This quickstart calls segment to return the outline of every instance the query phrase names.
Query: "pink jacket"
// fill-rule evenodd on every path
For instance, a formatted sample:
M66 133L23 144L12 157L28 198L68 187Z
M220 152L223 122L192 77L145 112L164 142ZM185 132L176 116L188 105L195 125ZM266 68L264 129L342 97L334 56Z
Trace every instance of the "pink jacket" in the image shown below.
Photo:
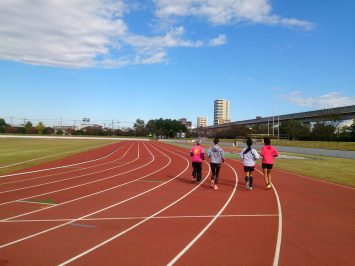
M273 146L269 145L264 145L261 150L260 156L261 154L262 158L262 163L271 164L273 164L274 158L278 156L278 152Z
M190 154L192 157L192 162L202 162L202 161L204 158L204 149L199 145L192 147Z

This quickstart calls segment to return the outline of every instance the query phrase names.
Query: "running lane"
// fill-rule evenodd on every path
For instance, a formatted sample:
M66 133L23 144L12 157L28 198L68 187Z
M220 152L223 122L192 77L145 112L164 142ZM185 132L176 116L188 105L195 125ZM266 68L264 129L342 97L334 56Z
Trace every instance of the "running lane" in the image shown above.
M354 251L355 243L355 228L354 224L355 218L355 189L321 181L302 176L276 170L273 170L273 183L278 189L283 211L283 228L280 258L280 265L354 265L355 261L355 255Z
M115 206L120 205L140 197L146 193L151 193L159 183L154 180L159 179L164 182L169 181L174 176L185 171L189 164L182 158L178 157L173 160L165 154L151 147L151 153L154 159L155 168L148 168L143 172L133 172L125 178L131 179L130 185L122 186L98 196L101 198L96 197L92 197L81 200L72 205L70 210L67 205L65 210L59 206L49 210L26 216L27 220L23 220L18 223L11 221L3 222L1 231L12 231L16 234L10 234L13 239L12 243L10 242L4 243L0 249L0 256L16 265L31 264L35 265L48 263L53 264L57 263L72 252L77 253L79 249L88 248L96 242L111 236L112 232L123 226L123 229L128 226L134 221L127 220L123 223L114 223L116 226L90 226L86 221L82 222L84 218L89 218L95 213L99 213ZM19 234L23 234L27 231L39 235L33 236L27 233L27 239L23 239L18 242ZM72 214L70 223L66 220L57 220L68 215L68 212ZM92 209L91 213L87 213L83 218L81 209L87 209L88 207ZM167 167L171 164L180 164L184 162L181 166L177 165L171 169ZM23 256L17 256L20 249ZM153 180L147 179L144 183L144 178L153 178ZM38 254L46 254L46 256L41 256ZM41 218L43 222L37 220ZM16 231L15 228L21 229Z

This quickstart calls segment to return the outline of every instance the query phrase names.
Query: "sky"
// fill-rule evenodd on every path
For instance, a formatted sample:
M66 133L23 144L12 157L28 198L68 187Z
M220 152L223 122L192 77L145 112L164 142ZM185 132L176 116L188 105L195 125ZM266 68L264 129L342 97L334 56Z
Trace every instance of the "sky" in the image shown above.
M209 126L213 124L213 104L216 99L230 100L231 121L247 120L260 116L280 115L355 104L355 0L334 1L326 0L160 0L0 0L0 115L8 123L18 124L28 120L35 124L41 121L47 125L80 123L83 118L90 118L90 122L115 127L131 127L138 118L147 122L152 119L174 119L187 118L195 126L199 115L207 117Z

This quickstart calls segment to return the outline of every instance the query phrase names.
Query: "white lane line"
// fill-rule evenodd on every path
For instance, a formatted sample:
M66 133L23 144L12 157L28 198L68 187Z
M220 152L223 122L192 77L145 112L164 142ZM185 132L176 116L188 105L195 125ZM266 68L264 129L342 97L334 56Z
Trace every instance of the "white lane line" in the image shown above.
M45 202L37 201L18 201L24 203L38 204L45 205L55 206L58 204Z
M104 165L110 163L108 162L104 163L100 163L102 164L93 165L88 167L75 167L69 166L68 169L71 171L67 171L55 173L29 178L18 180L8 182L4 182L0 183L0 186L11 184L18 183L35 180L43 178L56 176L79 171L86 169L89 169L98 166ZM115 150L117 152L126 146L122 146ZM120 156L122 157L109 162L114 162L124 157ZM130 145L129 150L133 145L132 143L131 146ZM70 170L71 169L78 169L76 170Z
M278 227L277 240L275 249L275 253L274 257L273 266L278 266L280 253L281 248L282 232L282 214L281 203L276 189L274 185L272 185L273 189L274 192L276 197L278 209ZM243 163L235 159L231 159L229 160L235 161L243 165ZM257 169L255 170L258 171L263 177L263 175L264 174Z
M1 169L22 164L26 163L43 159L48 158L65 154L72 153L83 150L85 150L88 148L84 147L86 148L82 148L70 151L54 154L46 156L33 159L28 160L15 163L9 165L1 166L0 167ZM96 145L91 148L93 149L98 148L103 146L101 145ZM109 143L108 145L110 145Z
M274 258L273 262L273 266L278 266L280 254L281 247L282 233L282 213L281 204L278 193L273 183L272 186L272 187L276 197L278 209L278 227L277 240L275 250ZM243 163L235 159L232 159L232 160L237 162L243 165ZM263 173L259 170L255 168L255 170L261 174L263 177Z
M206 176L201 182L201 183L196 186L191 190L183 196L178 199L165 207L159 211L155 213L141 221L121 232L108 239L93 247L62 263L57 266L63 266L68 264L86 255L103 246L116 239L132 230L146 222L150 220L154 217L163 212L174 205L181 201L188 196L202 185L202 184L208 177L210 173L210 167L208 173ZM188 168L190 164L188 161L188 165L185 169L185 170L171 180L177 179L176 178L185 172ZM177 154L175 154L181 157L183 157ZM184 159L187 161L186 157ZM169 182L172 180L168 181Z
M54 222L68 222L68 221L72 222L77 218L74 218L70 219L44 219L22 220L18 220L0 221L0 223L31 223ZM91 221L95 222L108 221L133 220L142 220L148 218L147 216L141 217L136 216L138 217L119 217L97 218L85 218L80 220L83 221ZM159 216L153 217L150 219L197 219L212 218L216 216L214 215L182 215L178 216ZM227 215L220 215L219 218L233 218L254 217L278 217L278 214L239 214L241 215L235 214L231 214Z
M66 188L59 190L46 193L39 195L29 197L24 199L13 201L7 203L19 202L25 200L30 199L41 196L55 193L64 191L83 186L90 184L99 182L128 173L129 173L146 166L150 164L154 161L154 157L152 157L152 160L145 164L141 166L122 173L111 176L98 180L78 185ZM136 181L136 179L125 183L103 190L90 194L61 203L54 206L53 207L63 206L63 205L68 204L72 202L87 198L92 196L100 194L131 183ZM52 207L48 207L47 209L42 209L36 210L18 215L1 220L0 222L9 220L35 213L47 210ZM140 157L139 154L139 148L138 146L138 151L137 158L131 162L137 161L136 160ZM5 203L1 203L0 205L2 205ZM137 178L140 179L142 178Z
M48 182L46 183L42 183L35 185L13 189L12 190L0 191L0 194L10 193L13 192L27 189L31 189L37 187L39 187L52 184L63 182L65 181L77 179L82 177L89 176L94 174L101 173L118 168L119 168L127 164L129 163L127 163L125 164L124 164L98 171L85 174L57 180ZM118 160L125 157L131 147L130 147L125 153L124 155L117 159ZM93 166L87 167L87 169L98 167L95 165ZM69 171L69 173L77 172L78 170L74 171ZM97 165L99 166L103 165L102 163L101 165ZM64 173L59 173L62 174Z
M226 163L224 164L226 164L232 169L235 175L236 181L235 180L235 185L232 192L230 196L224 205L214 217L198 235L174 258L166 265L170 266L173 265L190 249L200 238L212 225L221 215L221 214L225 209L228 205L232 199L236 191L238 183L238 176L236 172L230 164Z
M93 162L104 159L110 156L119 150L121 148L117 149L107 155L106 156L95 159L82 162L73 164L66 165L50 168L48 168L37 170L25 172L23 172L12 174L4 175L0 176L0 179L6 177L16 176L21 175L33 173L35 173L47 171L58 169L65 168L72 166L79 165L91 162Z
M279 213L278 218L278 227L277 240L276 244L274 257L273 266L278 266L280 254L281 247L282 233L282 225L283 227L282 220L282 213L281 204L278 193L273 183L272 186L272 187L275 194L277 200L278 212ZM256 169L262 176L263 174L260 170Z
M9 204L20 201L27 200L39 197L56 193L80 187L91 184L96 183L119 176L124 174L135 170L140 168L135 168L130 171L126 172L122 172L122 173L106 177L107 178L104 178L89 182L61 189L40 194L34 195L27 197L15 200L0 203L0 206ZM138 154L137 157L129 163L127 163L119 166L121 167L129 164L139 159L139 158ZM67 178L69 179L67 180L85 176L86 175L83 175L81 176L74 177L72 178ZM106 171L107 170L104 170L95 172L96 173L98 173ZM145 166L150 163L149 161L147 164L143 165L144 166Z
M184 170L179 174L173 178L168 181L139 194L138 194L127 199L114 204L94 212L81 217L66 223L56 226L50 228L36 233L20 239L1 245L0 248L4 248L26 240L48 232L52 231L70 224L73 222L79 221L83 219L99 213L105 211L114 207L120 205L133 199L137 198L162 186L172 181L181 175L188 169L189 165L190 165L188 161L184 158L187 162L188 164ZM160 171L168 166L171 162L171 158L163 153L157 149L155 149L159 152L168 158L169 158L169 163L165 166L160 168L156 171L140 178L139 178L127 183L131 183ZM153 160L155 159L154 155L147 149L149 153L153 156ZM3 221L10 220L8 219L4 219L6 220L1 220ZM143 142L143 145L147 148L145 144ZM49 207L45 210L47 210L52 207ZM56 207L60 205L59 203L57 206L52 206ZM20 216L15 216L17 217L12 217L15 218Z

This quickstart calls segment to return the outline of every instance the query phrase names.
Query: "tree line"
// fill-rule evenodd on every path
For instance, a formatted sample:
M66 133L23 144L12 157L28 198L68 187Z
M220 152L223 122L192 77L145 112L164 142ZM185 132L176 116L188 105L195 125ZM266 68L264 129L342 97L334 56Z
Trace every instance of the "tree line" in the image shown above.
M117 129L107 128L95 125L87 125L83 126L79 129L72 127L52 127L46 126L43 122L39 122L36 126L31 121L27 121L24 125L16 126L12 126L6 123L5 119L0 118L0 133L37 134L60 135L86 135L109 136L132 136L143 137L166 138L173 138L179 133L185 133L187 137L191 137L187 128L179 120L165 119L162 118L150 120L146 123L141 119L137 119L132 128L128 127Z
M213 136L209 136L208 130L201 128L197 129L197 134L201 136L210 137L216 137L229 139L240 138L256 135L272 135L276 138L280 136L285 139L294 140L325 141L355 141L355 118L351 125L339 127L341 120L325 121L317 122L311 125L305 125L296 120L292 120L284 121L281 123L279 128L270 126L257 124L253 127L249 127L241 125L232 125L229 127L219 129L213 132Z
M196 132L192 133L179 120L165 119L162 118L150 120L146 123L141 119L137 119L132 128L128 127L119 129L114 129L88 125L79 129L70 128L60 129L46 126L41 122L34 126L30 121L23 125L15 127L7 124L5 120L0 117L0 133L40 134L59 135L86 135L109 136L132 136L141 137L164 138L174 138L180 133L185 133L185 137L195 137L200 136L226 138L233 139L237 137L245 137L258 134L265 135L274 131L275 136L279 135L290 140L331 141L355 141L355 118L351 125L339 127L340 120L334 120L318 122L314 123L311 127L294 120L283 121L279 128L274 128L274 130L266 125L256 125L252 127L248 127L240 125L234 125L230 127L218 130L213 136L207 136L203 128L198 129Z

